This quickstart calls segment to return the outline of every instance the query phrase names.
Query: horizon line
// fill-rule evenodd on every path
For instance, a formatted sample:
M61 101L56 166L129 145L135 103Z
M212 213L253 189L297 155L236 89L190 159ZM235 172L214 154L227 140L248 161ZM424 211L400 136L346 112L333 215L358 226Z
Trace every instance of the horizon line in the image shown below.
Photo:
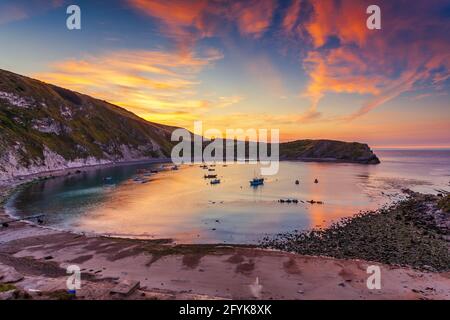
M383 149L389 149L393 150L397 149L406 150L437 150L450 149L450 145L400 145L396 146L384 145L385 146L381 145L377 146L374 146L370 148L377 150L376 149L380 150Z

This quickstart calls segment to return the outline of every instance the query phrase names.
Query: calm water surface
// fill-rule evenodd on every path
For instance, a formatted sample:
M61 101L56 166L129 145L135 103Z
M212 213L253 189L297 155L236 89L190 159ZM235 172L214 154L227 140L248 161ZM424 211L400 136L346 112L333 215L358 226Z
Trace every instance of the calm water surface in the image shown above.
M377 154L383 162L379 165L335 164L319 163L281 162L279 174L267 178L264 185L257 188L250 187L249 180L253 178L256 166L235 164L224 167L218 164L215 169L222 182L218 185L211 185L202 177L207 171L197 166L182 166L178 171L166 170L147 177L143 176L142 169L161 169L161 164L133 165L95 170L77 175L57 178L32 185L12 199L8 205L10 213L22 217L41 213L46 215L45 225L83 232L142 238L172 238L181 243L253 243L268 234L326 226L342 217L350 216L361 210L373 209L397 199L401 188L410 188L416 191L434 193L444 190L450 191L450 150L435 151L387 151L377 150ZM276 202L282 198L295 198L301 201L313 200L324 201L323 205L312 205L308 203L284 204ZM295 185L295 179L300 180L300 185ZM317 177L319 184L313 183ZM141 179L149 181L143 184Z

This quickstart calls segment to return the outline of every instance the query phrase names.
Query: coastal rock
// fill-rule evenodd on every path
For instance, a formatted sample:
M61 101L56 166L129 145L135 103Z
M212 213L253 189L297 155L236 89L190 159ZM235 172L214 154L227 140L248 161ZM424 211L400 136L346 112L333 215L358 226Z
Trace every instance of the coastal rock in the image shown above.
M444 212L445 202L442 197L417 193L405 189L408 198L395 203L388 207L383 207L375 211L362 212L350 218L344 218L325 229L318 228L307 231L297 231L284 233L271 237L265 237L260 244L263 248L275 249L307 255L329 256L341 259L362 259L370 261L376 261L397 266L410 266L420 270L431 272L448 272L450 268L450 252L446 236L450 234L450 215Z
M118 294L124 296L128 296L135 292L140 286L140 282L138 281L128 280L124 280L114 287L110 292L112 294Z
M19 273L12 267L1 265L0 266L0 283L15 283L21 281L24 277L23 275Z
M21 108L27 108L31 106L34 102L33 100L25 98L10 92L6 92L0 91L0 99L7 101L11 106L13 106Z
M15 297L15 289L13 289L8 291L2 292L0 292L0 300L13 300Z
M347 142L331 140L299 140L280 144L280 160L287 160L315 161L322 162L342 162L366 164L379 164L380 161L367 144L355 142Z

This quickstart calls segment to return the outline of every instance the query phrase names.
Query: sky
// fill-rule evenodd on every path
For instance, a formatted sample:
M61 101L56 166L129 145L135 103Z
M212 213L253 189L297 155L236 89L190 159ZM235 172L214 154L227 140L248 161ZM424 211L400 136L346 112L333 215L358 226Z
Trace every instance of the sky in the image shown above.
M202 120L204 129L279 129L282 141L300 139L331 139L366 142L375 147L450 147L450 0L286 0L282 1L270 0L105 0L101 1L29 0L0 0L0 68L35 78L103 99L123 107L150 121L184 127L192 130L194 121ZM68 30L66 26L66 9L73 3L81 8L81 30ZM377 4L381 10L381 30L369 30L366 25L368 5Z

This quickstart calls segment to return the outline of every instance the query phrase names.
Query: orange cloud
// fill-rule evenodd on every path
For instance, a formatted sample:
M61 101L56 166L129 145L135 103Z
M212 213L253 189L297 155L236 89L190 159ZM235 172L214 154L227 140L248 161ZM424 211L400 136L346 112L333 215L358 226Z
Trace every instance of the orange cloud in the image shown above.
M262 1L256 0L249 0L244 2L239 2L233 3L229 16L229 20L236 20L241 34L251 36L255 38L260 38L271 24L276 5L275 0L266 0Z
M177 26L189 26L193 25L203 12L207 5L207 0L201 0L194 1L184 0L174 0L170 1L158 0L153 1L143 0L129 0L133 6L149 15L156 17L162 20L166 25Z
M204 29L199 27L205 27L204 32L207 33L206 26L202 23L203 15L208 4L208 0L200 0L196 1L188 0L172 0L174 1L158 0L151 1L143 0L128 0L129 4L140 12L157 19L164 25L163 30L166 35L177 40L179 45L184 47L188 47L200 37L202 36L193 31L193 27L198 31Z
M369 30L366 27L366 23L367 15L365 14L368 1L350 1L346 0L338 2L333 0L327 1L312 0L311 2L314 9L314 15L312 21L306 24L306 29L312 37L315 48L324 45L330 36L336 36L342 41L346 43L354 42L360 45L366 41Z
M256 0L235 1L231 2L221 1L195 0L176 0L172 1L160 0L147 1L145 0L128 0L128 3L134 8L147 15L157 19L163 23L164 27L162 31L168 36L177 40L178 44L185 48L193 45L196 40L221 34L226 25L234 25L242 35L258 38L264 33L271 24L276 5L276 0L266 0L262 1Z
M225 97L207 100L196 98L196 88L199 83L198 74L205 68L214 64L214 62L223 58L222 54L215 50L207 50L203 56L198 56L193 54L155 51L123 51L110 53L95 57L87 57L81 60L68 60L53 64L51 71L34 75L39 79L91 95L125 107L141 116L155 121L160 120L166 123L178 115L181 122L185 119L192 119L197 114L204 112L213 107L224 107L239 101L239 97Z
M365 0L355 1L346 0L338 1L325 1L311 0L313 11L311 19L305 24L305 28L312 42L313 49L309 51L302 64L311 79L304 93L311 101L310 112L317 112L318 104L327 92L365 94L373 95L360 109L344 119L354 119L363 115L383 104L416 87L419 82L433 80L435 88L449 78L450 60L449 56L450 46L442 29L442 23L431 18L427 18L427 11L423 4L407 2L382 2L382 30L376 31L367 29L365 24L367 17L365 11L370 2ZM414 14L409 13L402 14L401 7L406 5ZM409 41L404 35L414 34L414 41ZM329 44L331 38L335 41L334 45Z
M293 30L296 24L298 23L302 2L301 0L293 0L291 4L286 11L286 13L283 19L282 26L285 31L289 33Z

